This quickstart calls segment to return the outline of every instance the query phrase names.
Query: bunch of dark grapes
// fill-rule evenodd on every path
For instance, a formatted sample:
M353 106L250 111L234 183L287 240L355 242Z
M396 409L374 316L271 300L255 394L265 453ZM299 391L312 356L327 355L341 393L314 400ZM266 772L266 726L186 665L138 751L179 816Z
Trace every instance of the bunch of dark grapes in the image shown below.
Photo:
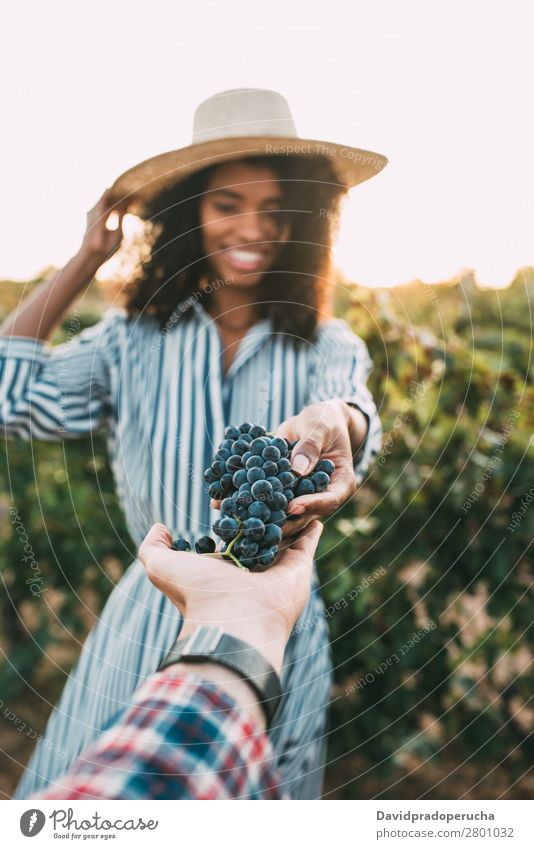
M283 438L267 434L263 426L244 423L240 427L228 426L210 467L205 471L204 476L211 498L221 501L221 517L213 524L213 531L224 543L221 554L253 572L264 571L274 563L282 537L282 527L288 518L287 509L289 502L296 497L323 491L327 488L335 465L328 459L321 460L309 475L298 477L291 470L291 451L296 443L290 444ZM215 544L209 537L204 537L195 544L204 546Z

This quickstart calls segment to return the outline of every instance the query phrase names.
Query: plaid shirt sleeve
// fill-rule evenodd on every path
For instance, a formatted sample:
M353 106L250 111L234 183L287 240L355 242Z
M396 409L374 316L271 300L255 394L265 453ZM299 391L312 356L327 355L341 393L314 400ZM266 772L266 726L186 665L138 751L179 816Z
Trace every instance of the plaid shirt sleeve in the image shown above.
M172 666L149 678L135 693L131 705L119 712L94 744L83 752L70 770L41 793L31 798L50 799L237 799L274 800L289 798L280 789L281 779L274 762L274 754L269 738L255 720L214 683Z

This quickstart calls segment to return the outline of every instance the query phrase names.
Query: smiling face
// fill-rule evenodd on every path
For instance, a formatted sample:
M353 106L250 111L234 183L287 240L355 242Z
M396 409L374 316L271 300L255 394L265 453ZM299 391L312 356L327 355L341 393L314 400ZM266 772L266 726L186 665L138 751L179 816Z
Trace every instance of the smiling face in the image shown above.
M233 286L250 287L257 285L266 271L270 268L289 236L289 225L284 207L283 189L275 171L266 166L250 164L244 160L232 163L226 163L214 169L199 203L202 248L216 277L231 278Z

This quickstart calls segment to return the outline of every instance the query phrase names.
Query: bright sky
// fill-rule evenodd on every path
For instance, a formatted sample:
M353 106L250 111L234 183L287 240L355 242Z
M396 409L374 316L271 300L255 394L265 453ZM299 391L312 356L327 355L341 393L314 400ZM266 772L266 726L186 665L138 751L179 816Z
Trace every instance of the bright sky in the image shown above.
M4 6L0 39L2 133L0 162L2 251L0 258L0 276L24 280L48 264L63 265L78 248L84 233L86 212L121 171L148 157L190 143L192 118L197 102L218 91L242 86L279 89L290 102L300 137L327 139L384 153L391 162L381 174L352 191L335 257L350 279L369 285L389 285L418 278L431 283L451 277L464 267L473 267L482 285L506 285L520 266L534 265L534 147L533 143L534 9L528 0L265 0L93 0L84 4L65 0L23 0Z

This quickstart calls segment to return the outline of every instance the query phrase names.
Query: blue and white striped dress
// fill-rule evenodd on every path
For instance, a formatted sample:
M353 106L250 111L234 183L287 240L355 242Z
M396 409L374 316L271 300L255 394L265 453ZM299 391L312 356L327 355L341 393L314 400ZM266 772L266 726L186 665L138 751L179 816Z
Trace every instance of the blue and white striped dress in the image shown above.
M217 514L210 506L202 475L223 436L224 426L249 420L265 425L270 431L308 404L337 397L357 405L368 415L371 429L355 464L356 479L361 482L381 443L381 423L365 381L372 366L366 346L341 319L322 321L314 343L297 344L291 335L273 333L269 318L254 324L243 339L228 372L224 375L221 339L215 322L196 301L190 318L169 322L163 332L153 317L130 319L122 309L109 309L101 321L62 345L54 346L22 337L0 339L1 423L9 437L55 441L82 437L104 428L118 494L133 541L138 546L154 521L164 522L175 536L195 537L209 532ZM137 685L154 671L180 631L182 619L177 609L149 582L139 561L135 559L112 592L49 719L43 741L36 747L15 796L25 799L61 774L129 699ZM282 681L284 696L271 733L286 792L299 799L317 798L321 794L326 742L326 714L331 684L331 667L328 631L315 575L313 592L302 619L317 621L315 629L296 629L287 646Z

